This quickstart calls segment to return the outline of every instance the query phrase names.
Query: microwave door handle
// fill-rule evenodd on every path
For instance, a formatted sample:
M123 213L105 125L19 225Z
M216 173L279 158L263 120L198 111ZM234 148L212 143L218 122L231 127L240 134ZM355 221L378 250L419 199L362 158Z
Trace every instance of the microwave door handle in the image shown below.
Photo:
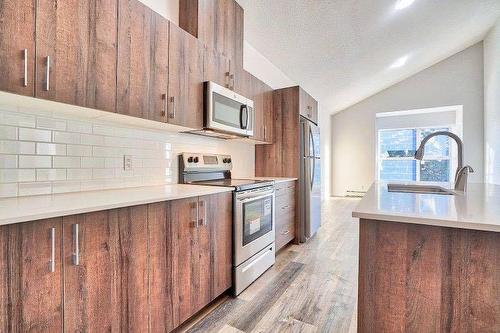
M248 125L249 117L248 108L246 105L242 105L240 109L240 125L241 129L247 129ZM245 111L245 124L243 121L243 111Z
M250 111L247 105L246 110L247 110L246 113L247 117L246 118L246 124L245 129L248 129L250 118Z
M244 106L241 106L240 109L240 128L242 129L244 128L243 123L243 114Z

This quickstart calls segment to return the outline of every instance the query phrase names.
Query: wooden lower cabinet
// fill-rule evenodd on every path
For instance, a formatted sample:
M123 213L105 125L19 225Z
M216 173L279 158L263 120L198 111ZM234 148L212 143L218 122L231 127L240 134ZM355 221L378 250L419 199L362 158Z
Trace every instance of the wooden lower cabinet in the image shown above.
M232 192L218 194L96 212L10 225L0 227L0 332L125 332L170 332L232 286Z
M275 186L276 198L275 200L276 204L276 250L280 249L290 242L295 239L296 233L295 231L296 227L296 218L297 204L296 206L297 193L295 187L296 181L290 181L288 182L279 183Z
M62 218L56 218L39 221L9 225L0 227L0 332L62 332L63 328L62 321L62 281L61 242ZM54 260L53 267L49 264L52 259Z
M67 332L124 332L148 332L148 274L147 205L138 206L71 216L63 218L64 288L64 327Z

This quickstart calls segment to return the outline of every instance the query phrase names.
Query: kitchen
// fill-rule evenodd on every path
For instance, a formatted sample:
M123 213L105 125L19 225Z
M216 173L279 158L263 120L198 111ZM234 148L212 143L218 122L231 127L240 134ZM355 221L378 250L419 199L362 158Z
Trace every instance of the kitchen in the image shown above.
M387 263L377 250L388 246L376 232L387 223L435 224L443 228L478 229L487 232L485 253L495 252L498 189L493 171L491 185L477 186L488 162L475 158L471 143L484 132L474 134L468 105L439 110L415 111L419 107L406 105L374 111L373 117L352 118L357 104L352 100L341 108L333 106L316 79L299 74L300 65L303 74L316 67L315 60L299 52L297 40L318 40L298 33L284 34L282 29L301 29L316 35L315 25L289 24L302 11L304 16L340 10L338 4L297 3L289 7L275 3L227 0L197 0L23 1L4 0L0 6L0 243L0 332L126 331L131 332L200 332L369 331L374 317L396 318L398 309L386 309L380 299L391 296L397 303L403 296L391 292L384 283L363 285L374 273L379 280L399 282L386 272L402 262ZM449 178L456 167L465 174L452 194L414 194L413 184L393 191L384 185L357 184L363 177L352 164L344 168L345 161L361 156L364 148L348 138L344 130L355 124L361 129L349 132L371 147L373 138L365 139L364 121L382 137L391 124L411 121L419 136L430 119L434 129L446 126L464 145L464 158L476 171L455 163L457 148L453 144L446 163L429 162L429 154L420 157L424 163L448 167L442 174ZM500 11L494 0L477 9L481 16L481 63L498 66L494 56L498 41L496 30L486 35ZM422 199L432 196L430 205L447 208L448 216L432 220L424 210L410 217L398 195ZM415 151L417 147L401 148L391 135L387 144L376 148L379 156L387 152L368 178L382 173L387 161ZM497 319L468 319L474 326L461 328L465 331L499 328ZM438 284L424 262L421 293L441 292L425 286ZM494 291L499 275L494 269L480 276ZM496 107L496 75L491 85L493 111ZM489 301L494 316L499 308L493 291ZM488 268L493 256L473 257ZM381 325L377 331L399 331L398 325ZM350 140L349 152L341 161L337 155ZM467 295L471 308L476 302L474 289ZM265 24L273 16L281 23L275 27ZM447 7L465 14L467 5ZM345 197L351 192L365 197L361 200ZM415 320L416 328L436 328ZM376 270L376 263L389 265L387 271ZM334 80L325 67L322 79ZM421 177L437 168L419 170ZM349 55L344 50L330 59ZM433 153L436 139L428 141ZM495 142L495 129L487 131ZM392 8L393 2L376 6ZM472 45L474 57L480 48ZM354 3L347 9L360 10ZM495 170L497 160L488 163ZM452 254L443 252L444 261Z

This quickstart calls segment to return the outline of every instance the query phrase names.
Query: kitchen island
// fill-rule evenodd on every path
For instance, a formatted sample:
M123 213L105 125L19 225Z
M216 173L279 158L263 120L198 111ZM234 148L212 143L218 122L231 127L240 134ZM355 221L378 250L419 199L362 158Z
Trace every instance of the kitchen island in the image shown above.
M370 189L353 212L353 216L360 219L359 251L358 332L500 332L500 186L484 184L470 184L466 194L449 195L388 192L386 184L375 183Z

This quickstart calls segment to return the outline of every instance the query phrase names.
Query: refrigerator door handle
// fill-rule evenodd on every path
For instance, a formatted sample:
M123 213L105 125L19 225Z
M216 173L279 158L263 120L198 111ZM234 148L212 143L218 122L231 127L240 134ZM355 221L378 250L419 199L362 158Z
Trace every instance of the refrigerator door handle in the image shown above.
M309 131L310 143L310 147L312 147L312 155L310 156L314 157L316 156L315 149L315 145L314 138L311 128L310 124L309 126Z
M310 186L312 192L314 184L315 171L315 167L316 159L314 158L310 158L310 159L312 162L312 170L310 172L311 177L310 182Z

